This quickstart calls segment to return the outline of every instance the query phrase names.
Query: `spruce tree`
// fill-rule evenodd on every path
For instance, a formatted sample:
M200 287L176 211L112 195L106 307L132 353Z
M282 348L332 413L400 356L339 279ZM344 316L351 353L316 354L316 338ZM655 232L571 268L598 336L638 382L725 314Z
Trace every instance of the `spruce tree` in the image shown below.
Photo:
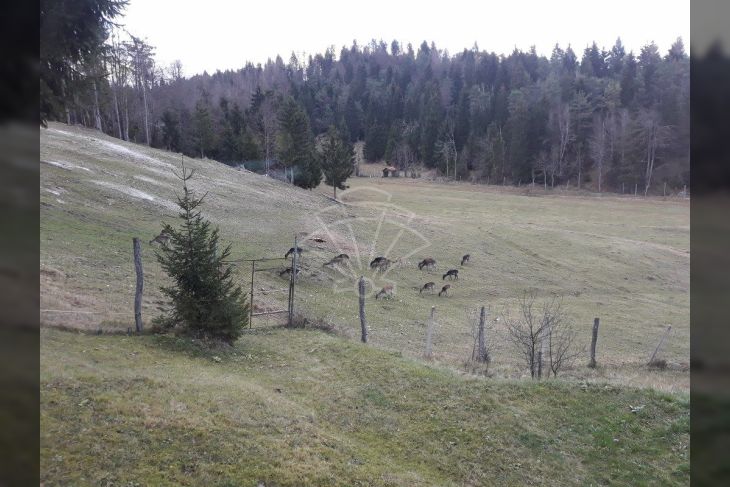
M260 148L255 136L247 127L239 139L239 151L244 162L245 161L251 161L260 160L262 156Z
M164 328L174 328L192 336L222 340L231 343L237 339L248 322L248 305L242 289L234 283L231 265L226 263L231 251L231 245L221 246L218 228L212 229L210 222L203 217L199 209L205 196L198 198L186 185L193 175L193 171L188 172L183 163L182 174L177 176L183 181L183 196L178 198L180 226L176 228L168 224L163 224L163 230L170 238L168 244L157 251L156 256L162 268L172 281L171 285L161 287L162 293L170 299L172 307L167 313L157 319L156 323Z
M194 120L195 128L195 137L200 154L202 158L206 157L206 153L213 147L214 143L213 139L214 137L212 123L208 107L207 96L204 94L198 101L195 106Z
M321 180L321 170L313 152L312 136L308 118L306 113L293 98L289 97L284 103L278 115L279 127L280 128L277 141L279 158L284 167L291 171L291 182L301 187L309 189L317 186Z
M297 170L294 175L294 183L295 185L305 189L312 189L317 187L321 183L322 177L322 170L320 162L312 150L310 151L306 160L304 160L302 164L297 167Z
M351 175L353 171L353 152L350 146L343 141L337 129L331 126L328 131L327 135L322 148L321 157L321 164L325 177L325 183L333 187L333 196L336 201L336 189L345 190L344 183Z

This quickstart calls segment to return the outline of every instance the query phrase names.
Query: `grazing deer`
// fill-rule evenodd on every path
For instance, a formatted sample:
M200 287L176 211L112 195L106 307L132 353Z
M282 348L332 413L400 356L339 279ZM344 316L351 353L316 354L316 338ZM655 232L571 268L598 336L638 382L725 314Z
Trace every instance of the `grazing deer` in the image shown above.
M282 277L286 275L291 275L292 269L293 268L289 267L279 272L279 276ZM296 271L296 275L298 275L300 273L301 269L297 267Z
M164 229L163 229L160 234L150 241L150 245L157 243L163 246L167 246L168 243L170 239L170 234Z
M296 247L296 249L293 247L289 249L285 255L285 259L289 257L291 255L296 251L299 256L301 256L302 252L302 248L300 247Z
M432 294L434 289L435 283L433 282L427 282L427 283L423 285L424 286L420 289L419 294L420 294L425 290L429 290Z
M322 265L327 266L328 266L336 264L340 264L344 262L349 260L349 256L346 254L339 254L333 258L328 262Z
M469 263L470 259L470 254L467 254L462 257L461 264L462 266L467 263Z
M448 292L451 286L450 284L445 284L447 285L444 285L438 295L440 298L443 294L444 295L448 296Z
M392 261L385 257L380 256L382 257L376 257L372 262L371 260L370 267L372 269L376 269L383 270L388 268L388 267L392 262Z
M456 269L450 269L442 276L442 280L445 280L446 277L450 277L453 279L457 279L458 281L458 272L460 272Z
M385 285L375 296L376 300L382 297L385 299L391 299L393 296L393 285Z
M435 259L428 257L430 258L426 258L419 263L418 266L419 270L421 270L425 267L430 270L436 265L436 263Z

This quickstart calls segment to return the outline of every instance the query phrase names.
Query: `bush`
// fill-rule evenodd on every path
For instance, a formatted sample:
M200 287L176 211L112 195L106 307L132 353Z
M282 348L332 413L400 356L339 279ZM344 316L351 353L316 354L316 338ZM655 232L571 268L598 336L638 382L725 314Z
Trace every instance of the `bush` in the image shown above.
M202 217L198 208L202 204L204 197L198 198L188 188L186 183L193 175L192 171L188 173L183 165L181 179L183 183L183 196L178 198L180 225L177 229L165 223L162 230L169 235L169 242L156 253L157 259L173 284L161 287L162 293L170 299L172 305L169 312L155 320L155 325L164 328L177 328L183 332L197 337L223 340L230 343L236 340L248 321L248 304L240 286L235 285L232 278L232 266L225 263L230 254L230 245L220 248L218 228L211 229L210 222Z

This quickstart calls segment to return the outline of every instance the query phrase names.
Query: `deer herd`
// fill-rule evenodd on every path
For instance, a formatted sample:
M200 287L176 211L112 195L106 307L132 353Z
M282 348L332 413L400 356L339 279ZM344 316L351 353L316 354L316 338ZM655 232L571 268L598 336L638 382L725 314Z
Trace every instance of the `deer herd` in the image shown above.
M386 257L380 256L372 260L369 265L370 268L377 271L386 271L394 262ZM375 299L389 299L393 297L394 285L388 284L375 294ZM337 255L327 262L322 265L326 267L342 264L350 260L349 256L344 253ZM436 267L437 263L434 258L428 257L420 261L417 266L419 270L432 270ZM160 234L150 241L150 244L158 244L166 247L169 242L170 238L169 233L163 230ZM449 269L442 276L443 282L448 278L453 281L459 279L459 269ZM427 282L420 287L419 294L423 294L424 290L433 295L436 284L434 282ZM285 259L294 254L301 256L303 249L297 246L289 249L284 256ZM451 288L451 284L444 284L438 294L439 297L444 296L448 296ZM293 269L289 267L279 272L279 276L283 277L291 275ZM470 263L470 254L467 254L462 257L460 266ZM300 269L297 265L296 274L300 274Z
M377 271L386 271L392 264L400 262L391 260L383 256L379 256L372 260L369 265L370 268ZM388 284L375 294L375 299L389 299L393 297L394 289L394 285ZM322 265L326 267L342 264L351 260L347 254L342 253L334 257ZM419 262L417 266L419 270L432 270L436 267L437 263L434 258L428 257ZM451 280L459 280L459 269L448 269L446 273L442 275L442 280L450 279ZM427 282L419 289L419 295L426 291L432 294L435 292L435 282ZM438 294L439 297L444 296L448 296L451 288L451 284L444 284ZM302 250L300 247L292 248L285 254L285 259L296 253L301 256ZM467 265L470 261L470 254L466 254L461 259L461 266ZM280 272L280 276L291 275L291 268L287 268Z
M378 257L370 263L370 267L374 269L381 270L386 269L393 262L384 257ZM428 257L418 263L418 270L432 270L436 267L437 263L434 258ZM393 285L385 285L379 292L375 294L375 299L384 298L392 298L393 294ZM448 269L446 273L442 275L443 282L448 278L451 280L459 280L459 269ZM419 290L419 295L426 291L433 294L436 282L426 282ZM444 284L438 294L439 297L444 296L448 296L451 288L451 284ZM461 260L461 267L470 262L470 254L465 254Z

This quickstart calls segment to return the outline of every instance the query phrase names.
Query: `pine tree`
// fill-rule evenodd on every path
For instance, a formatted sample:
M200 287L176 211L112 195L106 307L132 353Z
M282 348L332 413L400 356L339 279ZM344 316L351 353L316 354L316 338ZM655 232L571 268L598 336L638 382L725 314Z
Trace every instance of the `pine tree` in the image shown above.
M239 140L239 151L244 162L245 161L251 161L260 160L262 156L261 150L255 136L249 129L245 129Z
M333 196L336 201L336 189L345 190L344 183L348 179L353 171L353 150L341 138L338 131L334 127L330 127L323 145L321 155L321 164L325 177L325 183L333 187Z
M294 175L294 183L295 185L305 189L312 189L317 187L321 183L322 177L322 170L320 162L312 150L310 151L306 159L301 165L297 166L297 170Z
M194 116L195 132L198 151L203 159L214 144L213 139L214 135L213 130L212 123L209 111L206 94L204 94L196 103Z
M291 177L290 182L306 189L316 187L321 180L321 169L313 153L312 138L308 117L304 111L294 99L290 97L284 102L278 115L279 124L278 145L278 151L279 159L286 169L291 170ZM297 175L295 180L294 172L296 168Z
M180 122L176 114L169 110L165 110L161 118L162 125L162 133L163 141L167 149L171 151L180 151Z
M177 176L183 181L183 196L178 198L180 228L167 224L163 225L163 230L170 238L168 244L157 251L156 256L162 268L172 281L172 285L161 287L162 293L171 300L171 310L156 320L157 324L164 328L176 328L183 332L197 337L219 339L230 343L236 340L248 322L248 305L242 289L234 283L232 273L233 267L226 263L231 251L230 245L222 247L219 241L219 228L211 229L210 222L203 218L199 210L205 196L197 198L187 185L193 175L193 171L188 172L183 163L182 174Z

